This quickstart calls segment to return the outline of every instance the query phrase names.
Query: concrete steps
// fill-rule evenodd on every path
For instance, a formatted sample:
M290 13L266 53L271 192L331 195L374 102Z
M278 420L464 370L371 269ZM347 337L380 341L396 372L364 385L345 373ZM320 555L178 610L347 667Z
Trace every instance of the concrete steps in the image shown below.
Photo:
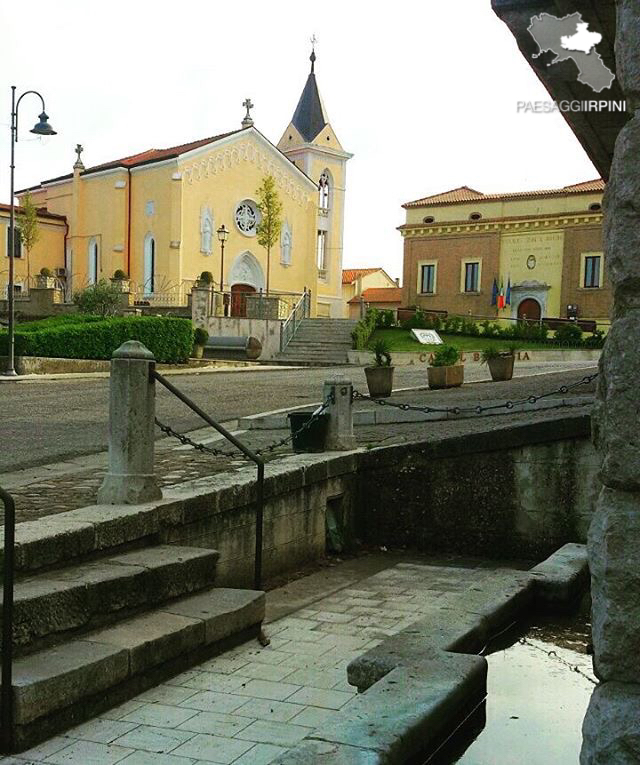
M175 538L176 530L202 517L202 499L196 494L190 498L170 499L138 506L91 506L16 526L16 581L15 585L13 693L15 702L12 751L22 751L127 699L259 633L264 614L264 592L214 587L219 553L214 549L181 545ZM229 487L229 497L238 495L237 483Z
M65 635L110 623L173 598L185 595L211 585L214 581L218 555L216 551L188 547L156 546L25 578L16 583L14 597L14 644L18 652L32 651L60 641Z
M257 635L264 616L264 593L246 590L215 588L202 593L182 598L145 614L128 619L110 627L90 632L75 640L22 657L15 662L13 680L15 705L14 726L14 751L22 751L71 726L79 723L214 655Z
M352 347L352 341L351 334L357 322L352 320L344 319L305 319L301 324L296 334L283 353L279 354L276 363L283 363L304 366L333 366L344 365L348 363L347 353Z

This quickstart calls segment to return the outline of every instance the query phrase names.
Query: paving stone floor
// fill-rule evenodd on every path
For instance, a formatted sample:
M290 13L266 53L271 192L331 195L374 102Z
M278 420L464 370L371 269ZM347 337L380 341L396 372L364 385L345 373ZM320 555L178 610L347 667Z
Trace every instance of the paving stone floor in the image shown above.
M124 765L265 765L305 737L314 728L330 724L355 696L355 690L346 680L346 665L354 658L433 611L434 600L445 609L459 607L468 590L499 588L528 564L501 567L494 563L456 559L398 563L389 557L390 566L365 560L363 565L345 564L357 573L350 575L337 570L314 574L268 594L268 614L276 617L289 610L286 603L303 606L265 625L271 644L262 648L255 639L183 673L88 722L51 739L29 751L1 761L3 765L111 765L117 763Z
M106 469L106 453L63 463L30 469L2 477L2 484L16 499L17 521L25 521L93 504ZM401 403L437 406L466 406L488 400L513 399L546 393L567 384L571 384L594 372L594 368L576 369L574 364L571 370L528 377L521 377L502 383L470 383L461 388L444 391L416 390L394 394L392 400ZM467 433L492 427L504 427L510 422L528 422L532 417L545 418L549 413L504 414L470 420L394 424L356 427L358 445L368 447ZM160 485L167 486L214 474L255 468L239 456L215 457L180 444L176 440L165 438L156 443L156 472ZM284 430L251 430L238 432L241 439L255 450L277 442L288 435ZM190 434L196 439L228 453L232 448L213 431L204 429ZM584 397L594 393L595 383L574 389L569 395ZM292 453L289 443L264 456L270 460ZM356 402L356 407L370 409L375 405L367 401Z

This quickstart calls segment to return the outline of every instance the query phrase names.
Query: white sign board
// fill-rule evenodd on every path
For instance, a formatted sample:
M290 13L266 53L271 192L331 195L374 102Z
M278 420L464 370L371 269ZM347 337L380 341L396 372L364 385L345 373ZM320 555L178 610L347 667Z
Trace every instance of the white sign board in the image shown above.
M422 344L432 345L443 344L443 342L437 331L433 330L417 329L412 329L411 331L416 340Z

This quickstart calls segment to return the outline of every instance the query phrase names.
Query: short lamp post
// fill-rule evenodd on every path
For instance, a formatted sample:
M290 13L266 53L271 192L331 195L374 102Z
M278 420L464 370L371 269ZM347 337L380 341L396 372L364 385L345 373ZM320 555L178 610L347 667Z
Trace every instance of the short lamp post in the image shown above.
M223 284L224 274L224 251L225 243L228 237L229 232L223 223L217 230L217 234L221 247L221 258L220 281L220 288L221 292L224 292Z
M11 132L10 191L10 219L8 243L9 249L8 310L9 314L8 339L8 356L6 370L4 374L8 376L16 376L15 365L15 311L14 307L15 289L14 284L15 280L14 261L15 257L14 190L15 148L18 138L18 108L25 95L33 94L40 98L42 109L38 122L29 132L39 135L56 135L56 131L48 124L48 117L46 113L44 99L37 91L31 90L23 92L16 101L16 87L12 86Z

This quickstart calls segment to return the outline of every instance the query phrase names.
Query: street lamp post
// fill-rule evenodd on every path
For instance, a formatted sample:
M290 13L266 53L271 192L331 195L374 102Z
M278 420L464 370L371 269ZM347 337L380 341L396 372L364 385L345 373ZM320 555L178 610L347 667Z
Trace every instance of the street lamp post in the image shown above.
M221 247L221 256L220 279L220 290L222 295L223 307L223 314L226 315L226 308L224 302L224 251L225 243L228 237L229 232L223 223L217 230L217 234Z
M56 131L48 124L48 117L46 113L44 99L37 91L31 90L23 92L16 101L16 87L12 86L11 130L10 177L10 219L8 243L9 247L9 271L8 294L9 325L8 330L8 354L7 367L4 374L8 376L16 376L14 351L15 347L15 336L14 283L15 279L14 262L15 257L14 192L15 146L18 139L18 109L21 101L26 95L33 94L39 97L42 105L42 110L37 124L29 132L39 135L56 135Z

